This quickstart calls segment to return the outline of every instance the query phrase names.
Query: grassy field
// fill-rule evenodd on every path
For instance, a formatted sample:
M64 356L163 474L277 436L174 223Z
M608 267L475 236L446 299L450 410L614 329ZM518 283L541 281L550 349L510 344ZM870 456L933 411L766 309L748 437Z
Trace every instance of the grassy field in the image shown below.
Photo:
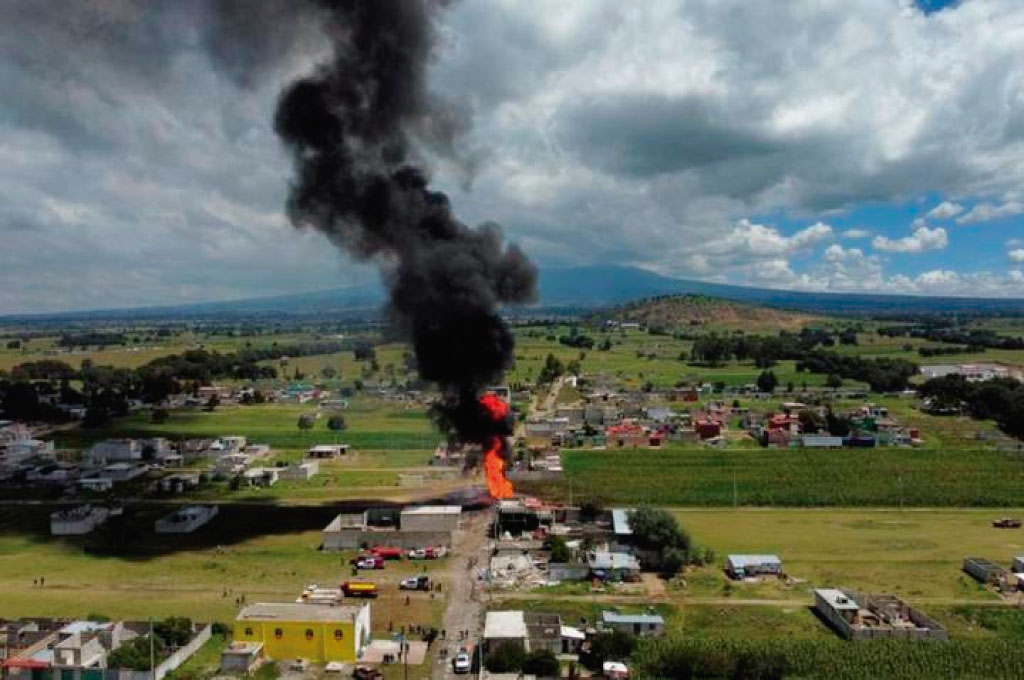
M0 616L86 616L90 614L141 619L174 615L231 623L240 608L236 600L291 602L310 582L332 587L351 575L346 561L354 554L320 552L321 529L334 513L328 509L296 509L254 506L225 506L215 520L192 536L160 537L152 533L150 522L169 509L156 507L128 511L132 516L127 526L113 535L102 535L80 540L58 540L45 533L47 510L38 508L5 509L0 534ZM373 628L382 636L391 622L395 627L405 624L439 625L444 600L422 593L412 594L408 607L396 583L402 578L419 573L439 573L446 563L401 561L368 575L381 585L381 595L373 604ZM45 577L45 587L33 587L33 579ZM116 556L106 553L107 548L117 550Z
M685 595L717 595L753 599L799 599L810 602L810 590L817 587L842 587L861 591L894 593L913 601L984 600L996 597L960 571L964 556L982 556L1008 567L1013 557L1024 553L1024 531L994 529L990 523L998 514L985 510L845 510L832 508L820 510L772 509L734 511L687 509L672 511L697 544L715 550L717 564L688 573ZM776 583L758 585L738 584L727 588L721 568L728 553L779 554L788 574L801 582L789 589Z
M251 442L266 443L277 450L304 451L314 444L327 443L347 443L355 450L432 450L439 439L424 411L367 397L354 399L343 413L348 428L339 434L328 430L326 414L317 419L312 430L304 431L298 428L299 416L305 414L317 415L316 405L274 404L222 407L212 412L200 410L174 411L165 423L154 424L146 411L124 418L116 419L110 427L91 430L75 429L58 432L55 438L59 446L77 448L111 437L133 437L210 438L243 433Z

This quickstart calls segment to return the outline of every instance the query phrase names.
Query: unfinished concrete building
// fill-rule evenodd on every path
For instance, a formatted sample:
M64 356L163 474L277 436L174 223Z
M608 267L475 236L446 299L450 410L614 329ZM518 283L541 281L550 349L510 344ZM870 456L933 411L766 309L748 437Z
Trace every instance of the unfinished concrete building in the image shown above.
M860 640L880 638L896 638L918 640L948 640L947 631L936 621L895 596L886 594L863 594L837 589L816 589L815 594L815 609L841 636L849 640Z

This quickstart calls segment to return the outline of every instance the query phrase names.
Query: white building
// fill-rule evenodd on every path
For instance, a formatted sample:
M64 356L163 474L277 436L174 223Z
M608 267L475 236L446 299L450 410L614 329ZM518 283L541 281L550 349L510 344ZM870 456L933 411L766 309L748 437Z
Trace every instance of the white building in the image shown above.
M83 460L93 465L102 465L110 463L141 461L143 457L143 447L138 440L130 439L111 439L93 444L83 455Z
M252 486L269 487L277 483L279 478L279 469L272 467L253 467L242 473L242 479L245 484Z
M211 521L218 513L218 506L186 506L160 519L155 522L155 532L161 534L175 534L190 533Z
M343 456L348 452L349 445L345 444L322 444L311 447L307 453L308 458L327 459Z
M295 481L306 481L312 478L319 473L319 462L315 459L302 462L296 463L280 470L280 478Z
M105 521L110 514L108 508L92 506L87 504L76 507L55 512L50 515L50 524L51 534L60 536L67 535L84 535L91 532Z
M404 509L400 515L400 526L402 531L437 531L452 532L456 530L461 516L461 506L436 505L438 506L417 506Z

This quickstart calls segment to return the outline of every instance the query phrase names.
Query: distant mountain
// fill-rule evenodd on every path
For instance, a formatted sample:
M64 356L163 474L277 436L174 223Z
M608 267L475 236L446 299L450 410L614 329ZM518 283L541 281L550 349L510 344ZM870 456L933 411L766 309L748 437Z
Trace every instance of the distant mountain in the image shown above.
M617 266L588 266L569 268L546 268L541 271L538 303L530 308L541 312L558 309L589 309L617 306L627 302L663 295L699 295L822 315L968 313L1024 315L1024 299L1009 299L818 293L752 288L671 278L638 268ZM386 300L383 284L376 283L311 292L236 300L156 307L0 317L5 321L72 320L92 321L106 319L216 317L245 316L374 315Z

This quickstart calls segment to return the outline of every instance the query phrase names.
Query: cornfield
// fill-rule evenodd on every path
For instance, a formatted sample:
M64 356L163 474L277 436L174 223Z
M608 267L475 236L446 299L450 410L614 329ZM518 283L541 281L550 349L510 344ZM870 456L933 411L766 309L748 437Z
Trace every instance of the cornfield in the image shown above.
M1002 639L978 639L943 642L918 642L899 640L880 640L852 643L837 640L730 640L687 638L668 638L642 643L633 656L636 678L674 680L705 679L780 680L787 678L842 680L961 680L965 679L1006 680L1024 678L1024 651L1018 641Z

